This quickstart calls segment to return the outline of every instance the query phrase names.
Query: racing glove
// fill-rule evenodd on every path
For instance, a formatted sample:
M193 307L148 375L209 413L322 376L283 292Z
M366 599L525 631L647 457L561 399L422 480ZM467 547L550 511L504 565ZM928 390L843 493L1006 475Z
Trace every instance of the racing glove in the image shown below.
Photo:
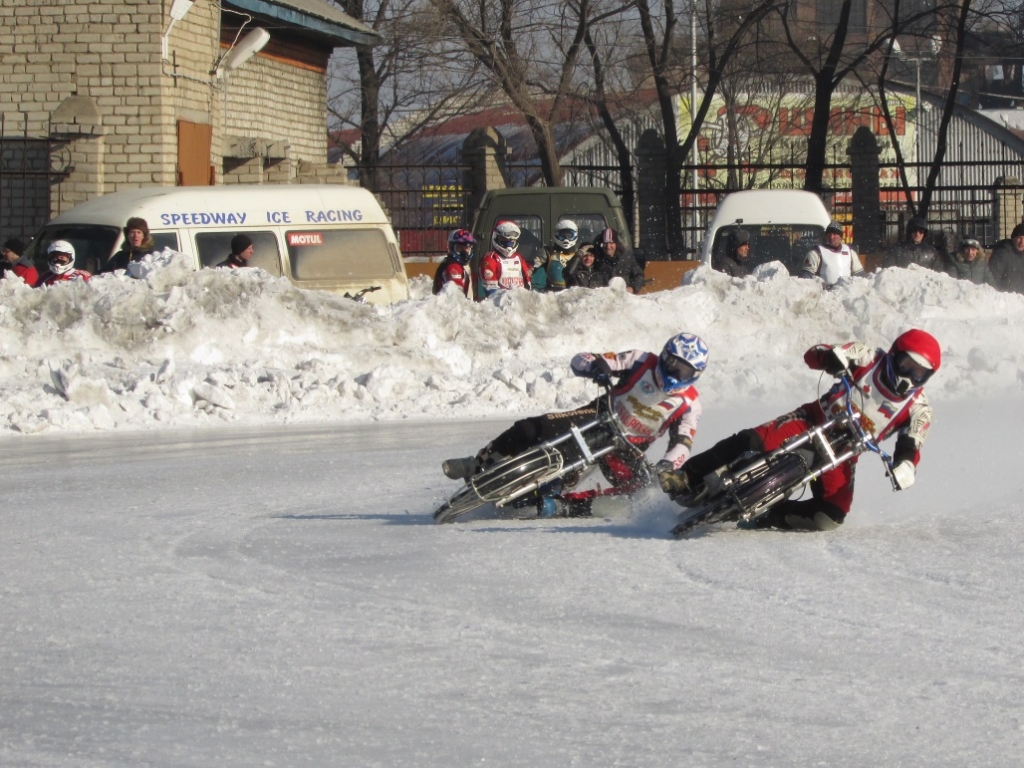
M838 348L832 348L823 354L823 368L825 372L833 376L838 377L842 374L848 372L849 362L842 350Z
M673 498L686 491L689 486L688 478L683 470L675 470L672 462L663 460L655 465L654 469L657 474L659 483L663 491Z
M904 460L895 465L892 470L892 476L898 489L904 490L912 486L915 480L916 468L913 462L909 460Z
M611 382L612 371L606 359L602 356L595 359L591 366L590 374L593 380L599 384L608 386Z

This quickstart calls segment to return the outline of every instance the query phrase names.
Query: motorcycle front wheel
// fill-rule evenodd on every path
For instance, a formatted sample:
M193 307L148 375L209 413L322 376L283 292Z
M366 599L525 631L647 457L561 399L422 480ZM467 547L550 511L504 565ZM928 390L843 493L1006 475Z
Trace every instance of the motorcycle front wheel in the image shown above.
M522 495L525 489L551 480L558 476L564 463L560 450L542 445L500 462L470 478L465 486L434 512L434 520L440 524L448 523L488 503L504 504Z

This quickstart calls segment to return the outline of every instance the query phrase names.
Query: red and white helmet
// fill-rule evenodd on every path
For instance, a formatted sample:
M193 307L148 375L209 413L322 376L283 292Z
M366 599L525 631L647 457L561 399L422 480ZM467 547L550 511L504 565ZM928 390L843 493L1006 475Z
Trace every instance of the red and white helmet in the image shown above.
M912 329L900 335L893 343L886 357L885 366L885 382L898 395L905 395L912 390L923 386L941 365L941 349L936 339L928 333L919 329Z
M500 220L495 224L491 240L492 247L505 258L509 257L516 251L521 233L520 227L510 220Z
M58 275L64 274L74 269L74 265L76 254L75 250L72 244L64 240L56 240L49 244L47 251L48 257L47 261L49 269L53 274Z

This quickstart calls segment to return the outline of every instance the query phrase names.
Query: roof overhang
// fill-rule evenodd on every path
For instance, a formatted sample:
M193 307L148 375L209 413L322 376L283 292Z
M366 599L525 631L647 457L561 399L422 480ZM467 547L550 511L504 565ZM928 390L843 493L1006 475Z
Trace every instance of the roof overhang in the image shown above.
M226 4L251 13L278 21L298 30L305 30L319 37L326 38L337 47L349 47L359 45L376 45L380 40L379 35L366 25L322 0L226 0Z

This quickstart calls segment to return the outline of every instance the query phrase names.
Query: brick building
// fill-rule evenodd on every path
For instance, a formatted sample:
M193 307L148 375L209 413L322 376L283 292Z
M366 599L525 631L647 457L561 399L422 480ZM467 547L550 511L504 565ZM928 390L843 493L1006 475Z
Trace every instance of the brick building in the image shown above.
M4 0L0 8L0 110L3 162L0 172L0 227L4 234L27 234L49 217L96 195L142 186L344 181L343 175L327 165L326 69L333 48L375 43L376 33L322 0L219 0ZM241 52L254 48L259 52L237 65Z

